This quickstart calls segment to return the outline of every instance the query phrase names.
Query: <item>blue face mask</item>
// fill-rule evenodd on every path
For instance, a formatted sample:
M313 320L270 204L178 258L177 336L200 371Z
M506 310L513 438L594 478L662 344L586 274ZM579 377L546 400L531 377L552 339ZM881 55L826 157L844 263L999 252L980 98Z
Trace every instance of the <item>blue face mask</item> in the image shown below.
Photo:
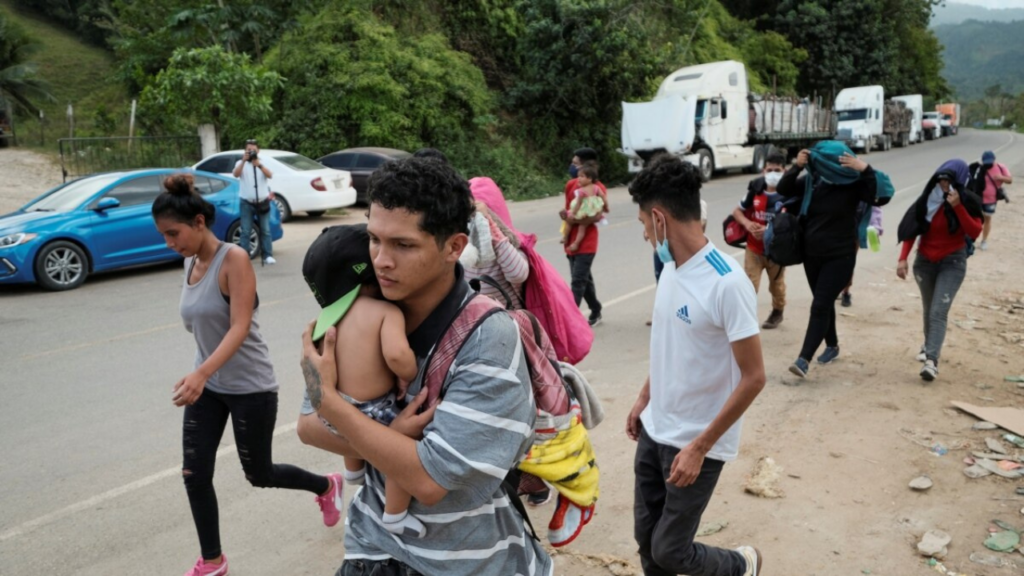
M657 221L655 221L654 226L656 245L656 255L663 264L670 264L674 262L674 259L670 251L667 236L667 224L666 227L666 235L664 239L659 242L657 238Z
M569 174L571 178L577 178L578 176L578 168L579 167L574 164L570 164L568 171Z

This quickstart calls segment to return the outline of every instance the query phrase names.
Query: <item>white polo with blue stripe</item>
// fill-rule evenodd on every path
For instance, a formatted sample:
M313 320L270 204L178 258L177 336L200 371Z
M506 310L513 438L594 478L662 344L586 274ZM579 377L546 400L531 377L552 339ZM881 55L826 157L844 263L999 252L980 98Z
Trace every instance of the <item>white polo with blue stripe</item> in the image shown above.
M705 247L673 271L669 265L663 272L657 288L651 334L650 373L651 400L641 417L645 430L655 442L679 448L685 447L707 428L739 384L740 372L731 348L732 343L757 335L759 331L754 288L741 266L731 256L721 253L709 239ZM729 462L737 458L742 418L720 438L706 457Z

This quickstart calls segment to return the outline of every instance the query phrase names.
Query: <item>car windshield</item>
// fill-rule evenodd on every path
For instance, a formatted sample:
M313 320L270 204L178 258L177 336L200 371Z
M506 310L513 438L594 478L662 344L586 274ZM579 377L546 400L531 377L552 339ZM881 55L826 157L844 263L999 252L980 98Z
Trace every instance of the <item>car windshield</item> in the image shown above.
M845 121L866 120L868 111L865 109L856 109L854 110L844 110L838 112L838 121Z
M276 156L275 159L280 162L293 169L299 171L319 170L325 168L325 166L311 159L301 155L295 154L289 154L291 155Z
M35 202L25 206L23 209L28 212L41 211L69 212L75 209L106 186L123 177L124 173L114 173L83 178L72 182L54 191Z
M931 112L929 113L924 113L923 117L926 119L933 119L937 118L937 113Z

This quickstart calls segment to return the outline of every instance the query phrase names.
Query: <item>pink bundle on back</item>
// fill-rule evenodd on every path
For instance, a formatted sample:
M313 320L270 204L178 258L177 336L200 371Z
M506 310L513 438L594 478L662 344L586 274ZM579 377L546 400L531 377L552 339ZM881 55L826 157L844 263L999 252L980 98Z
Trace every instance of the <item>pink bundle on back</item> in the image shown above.
M537 239L535 235L518 232L512 225L509 211L502 192L491 178L479 177L469 181L473 197L482 202L509 228L515 232L520 241L520 248L529 261L530 274L525 285L525 306L537 319L550 339L559 360L571 364L578 364L589 354L594 338L592 329L587 320L576 304L571 289L554 266L535 250Z

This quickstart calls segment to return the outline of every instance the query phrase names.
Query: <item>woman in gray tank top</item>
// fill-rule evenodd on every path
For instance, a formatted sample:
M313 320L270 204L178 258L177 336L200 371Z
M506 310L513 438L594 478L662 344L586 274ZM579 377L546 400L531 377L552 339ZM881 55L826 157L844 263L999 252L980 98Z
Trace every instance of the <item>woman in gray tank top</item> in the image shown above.
M196 564L184 576L219 576L228 574L228 562L221 549L217 501L212 483L216 454L229 415L245 476L254 487L304 490L314 493L328 528L338 523L342 504L342 481L340 475L319 476L293 466L271 462L271 445L277 410L277 386L266 342L259 331L255 272L246 252L239 247L221 242L208 227L217 215L214 207L196 192L191 174L175 174L164 180L165 191L153 202L153 217L168 247L185 257L185 276L179 309L186 328L195 338L197 349L193 370L174 386L173 403L184 407L183 438L183 477L202 552Z

